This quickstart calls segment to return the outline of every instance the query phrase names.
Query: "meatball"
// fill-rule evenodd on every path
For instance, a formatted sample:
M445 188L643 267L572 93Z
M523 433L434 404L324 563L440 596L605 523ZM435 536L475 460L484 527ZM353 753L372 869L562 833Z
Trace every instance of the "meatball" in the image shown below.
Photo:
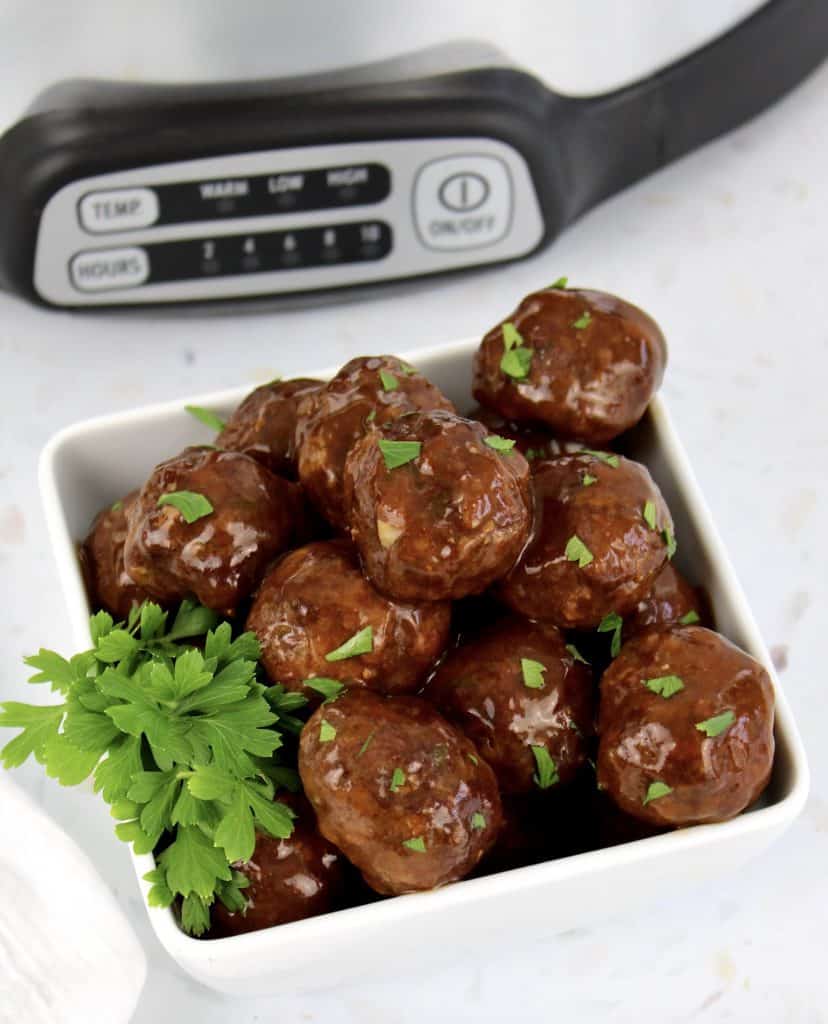
M454 599L480 592L511 569L527 540L531 523L530 476L527 461L515 450L499 451L487 444L487 431L481 424L441 410L407 416L367 435L352 448L345 467L345 498L351 534L359 549L365 571L377 588L399 599L422 600Z
M390 694L416 691L449 642L452 609L446 601L414 604L395 602L378 593L361 572L356 551L349 541L342 539L312 544L289 553L270 570L256 594L247 622L247 628L255 632L261 644L263 664L270 678L315 700L319 695L304 682L315 677L333 678L347 684L363 686ZM371 630L366 652L335 660L327 660L343 643L366 629Z
M525 457L533 470L543 460L561 455L581 451L585 445L580 441L556 439L543 424L508 420L491 410L479 405L468 414L468 418L481 422L490 432L515 441L515 446Z
M666 362L666 345L659 327L646 313L619 298L599 291L553 288L526 296L507 322L496 326L484 338L475 357L473 394L476 400L508 419L544 422L558 437L579 439L590 444L606 443L637 423L661 382Z
M275 381L257 388L247 396L233 413L216 440L216 446L228 450L242 452L254 458L271 471L290 479L296 479L296 442L297 408L301 399L318 391L324 386L322 382L300 378L286 381Z
M116 620L126 620L134 604L140 604L150 597L149 593L138 586L126 571L124 564L124 547L127 530L127 519L129 511L136 499L139 492L135 491L100 512L94 521L79 551L81 566L90 603L93 608L107 610Z
M299 404L297 434L299 479L309 495L324 516L335 526L344 526L342 476L346 457L352 445L366 433L407 413L417 410L441 409L453 411L454 407L437 388L406 364L393 356L358 357L348 362L323 389L304 398Z
M598 782L623 812L655 825L683 826L725 820L738 814L758 797L770 778L774 748L774 694L768 674L759 663L718 634L703 627L693 626L646 632L627 643L602 678L599 723Z
M250 884L242 892L248 904L244 910L233 912L217 900L212 909L212 932L215 937L234 935L299 920L328 912L336 908L344 889L343 859L336 848L326 841L318 832L312 810L305 799L279 793L278 800L292 807L297 814L292 835L285 840L257 833L254 852L249 861L234 863L233 868L246 876Z
M270 560L284 548L293 531L292 513L295 507L294 486L273 474L247 455L201 447L192 447L156 467L131 508L124 555L126 570L136 583L163 601L174 601L192 593L206 606L224 615L232 615L240 602L252 591Z
M363 689L347 691L334 702L318 708L305 725L300 738L299 769L305 791L317 814L320 831L360 869L368 885L384 895L430 889L456 880L469 873L493 844L501 824L501 805L494 774L469 741L424 700L414 697L387 698Z
M656 577L650 590L641 599L633 611L624 621L623 631L625 639L645 630L655 628L664 628L679 624L684 625L693 624L704 621L703 602L696 590L669 561Z
M587 758L586 737L593 733L593 692L591 671L568 650L563 634L555 627L513 619L488 630L480 637L450 652L423 693L452 722L465 732L494 770L502 793L529 793L543 781L545 787L570 782ZM538 759L543 758L550 774L540 778Z
M668 545L673 541L673 523L660 492L644 466L619 456L581 453L543 462L533 475L536 509L534 533L519 561L501 586L501 596L516 612L566 628L587 629L597 626L610 611L623 615L632 610L651 587L668 556Z

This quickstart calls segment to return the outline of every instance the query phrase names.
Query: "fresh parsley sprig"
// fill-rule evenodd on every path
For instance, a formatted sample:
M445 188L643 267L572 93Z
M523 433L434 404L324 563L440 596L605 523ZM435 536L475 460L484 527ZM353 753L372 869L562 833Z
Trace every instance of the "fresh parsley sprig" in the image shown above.
M243 910L245 879L232 865L253 855L256 830L281 839L292 834L294 811L273 799L277 786L296 787L295 772L273 759L283 742L278 726L294 730L298 721L291 713L306 702L300 694L286 694L281 687L267 687L257 680L259 645L252 632L233 638L231 626L200 605L185 600L169 625L167 612L149 601L133 609L127 622L118 624L104 611L89 620L93 648L68 659L45 649L24 661L37 670L30 682L50 684L63 702L49 706L10 702L0 705L0 724L22 730L0 752L5 768L18 767L31 755L62 785L77 785L90 776L118 823L114 831L139 854L156 852L156 868L148 873L150 906L167 906L180 899L182 928L193 935L203 934L210 924L210 907L217 897L231 910Z

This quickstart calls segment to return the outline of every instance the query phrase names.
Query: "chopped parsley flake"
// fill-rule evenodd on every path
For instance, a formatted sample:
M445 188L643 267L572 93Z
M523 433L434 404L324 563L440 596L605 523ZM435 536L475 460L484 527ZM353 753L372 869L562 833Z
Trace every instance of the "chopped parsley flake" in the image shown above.
M111 511L115 512L123 510L123 500L116 500L111 506Z
M376 410L374 409L366 416L365 421L366 424L372 423L376 417Z
M588 327L592 318L589 311L584 311L579 318L572 322L571 326L576 329L584 329Z
M380 439L378 445L384 459L386 467L389 471L402 466L418 458L422 448L422 443L418 441L399 441Z
M697 611L692 609L678 619L678 624L683 626L695 624L700 621L700 617Z
M186 405L185 409L189 414L214 431L219 432L225 428L226 424L217 414L207 409L193 405Z
M472 753L468 753L467 756L470 761L473 765L478 766L480 761L476 755Z
M540 789L546 789L559 782L558 772L556 763L551 757L545 746L539 745L532 745L531 748L535 759L537 770L533 777L534 780Z
M644 807L650 802L661 798L673 792L673 788L661 781L657 781L651 782L648 788L643 803Z
M388 371L383 369L379 371L380 380L384 391L392 391L399 388L399 382L398 378Z
M531 349L521 347L517 347L505 352L501 360L500 367L503 372L514 379L519 380L523 380L528 376L533 354Z
M675 694L681 692L685 687L683 680L678 675L667 675L663 676L642 680L643 685L652 692L666 699L670 698Z
M509 322L505 322L502 326L502 333L504 349L507 352L513 349L524 345L524 341L522 336L513 323Z
M336 728L323 718L320 725L319 738L319 743L325 743L332 742L335 738L337 734Z
M655 503L649 500L644 503L642 515L645 522L650 529L655 530L656 528L656 510Z
M406 362L400 361L400 367L402 371L406 375L413 375L417 373L417 370L412 366Z
M403 841L402 845L409 850L420 853L426 853L426 847L425 842L422 836L416 836Z
M594 559L593 554L582 540L575 533L567 542L565 550L565 555L568 561L574 562L578 563L579 568L583 568L590 564Z
M490 435L483 440L485 444L496 451L503 453L509 453L515 446L515 440L504 438L498 435Z
M603 451L587 449L582 449L576 454L586 454L594 457L613 468L618 468L619 464L619 455L612 453Z
M520 661L523 680L525 687L533 689L540 689L544 687L545 683L543 673L548 669L541 662L534 660L521 657Z
M580 662L586 665L590 664L583 656L575 645L571 643L566 645L566 650L576 662Z
M587 487L594 485L597 481L597 477L587 472L582 476L581 480L582 486Z
M371 625L360 630L338 647L325 655L325 660L330 663L373 652L373 633Z
M677 549L677 543L674 535L672 531L669 527L665 527L662 531L662 536L667 549L667 554L668 560L671 560L675 554Z
M333 701L340 695L344 688L344 684L334 679L323 677L315 677L304 680L304 685L315 691L325 697L327 701Z
M695 728L700 731L705 733L708 738L714 738L720 735L732 726L735 721L735 715L732 710L728 710L699 723L696 723Z
M548 290L559 289L566 289L569 277L565 276L560 277L549 286L548 285Z
M364 741L359 750L357 754L357 758L361 757L368 749L372 742L375 734L376 729L372 729Z
M613 634L611 642L611 656L616 657L620 651L621 645L621 636L623 624L623 618L615 612L611 612L603 618L597 628L599 633L611 632Z
M162 494L157 501L157 506L161 507L170 505L177 509L187 523L191 524L212 513L214 509L209 500L203 495L197 492L183 490Z
M402 769L396 767L393 771L391 781L389 786L389 790L391 793L395 793L406 783L406 776Z
M485 829L486 825L486 818L480 811L473 813L471 820L471 825L472 829L477 830Z

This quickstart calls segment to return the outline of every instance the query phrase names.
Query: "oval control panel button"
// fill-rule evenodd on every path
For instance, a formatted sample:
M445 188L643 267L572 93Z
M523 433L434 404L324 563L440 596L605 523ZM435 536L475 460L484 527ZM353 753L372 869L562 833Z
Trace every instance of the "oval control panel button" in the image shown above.
M81 198L78 208L79 219L82 227L92 233L102 233L124 231L152 225L158 218L160 209L157 194L152 190L144 187L106 190L88 193Z
M138 286L146 281L149 275L149 260L145 250L137 247L123 248L82 252L73 257L70 263L70 277L75 288L81 291L93 292Z

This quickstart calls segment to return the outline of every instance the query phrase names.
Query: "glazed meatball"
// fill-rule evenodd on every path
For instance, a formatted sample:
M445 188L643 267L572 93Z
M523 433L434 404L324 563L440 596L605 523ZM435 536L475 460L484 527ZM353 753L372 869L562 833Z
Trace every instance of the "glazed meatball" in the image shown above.
M250 884L242 891L247 903L246 909L233 912L217 900L212 909L212 934L217 937L241 934L326 913L336 908L342 897L344 886L343 859L338 850L319 834L312 809L302 797L279 793L278 800L291 806L297 814L292 835L285 840L257 833L254 853L250 860L233 864L233 868L246 876Z
M290 479L296 479L296 442L297 408L301 399L318 391L325 385L319 381L300 378L286 381L275 381L257 388L247 396L233 413L216 440L216 446L228 450L242 452L254 458L272 472Z
M593 692L591 671L568 649L563 635L555 626L541 626L527 621L511 620L485 631L480 637L450 652L423 693L452 722L465 732L494 770L502 793L529 793L540 784L537 757L550 758L551 786L570 782L587 758L586 737L593 733Z
M399 599L416 600L455 599L481 591L510 570L526 543L531 523L530 478L528 463L517 450L499 451L487 444L487 431L481 424L442 410L406 416L366 436L352 448L345 468L345 500L352 537L359 548L365 572L379 589Z
M593 445L607 442L637 423L661 382L666 362L666 345L659 327L646 313L619 298L598 291L552 288L526 296L508 321L493 328L482 341L474 362L474 398L508 419L545 422L557 437L580 439Z
M192 447L156 467L131 508L124 555L126 570L136 583L163 601L174 601L192 593L206 606L224 615L232 615L240 601L252 591L270 560L284 548L293 531L292 513L295 507L294 486L273 474L247 455L201 447ZM183 491L195 508L186 510L190 517L198 515L191 523L178 504Z
M632 610L647 592L666 561L673 534L673 522L659 490L644 466L617 455L599 457L585 453L544 461L533 475L536 510L533 535L516 566L502 584L501 596L516 612L566 628L587 629L596 627L610 611L623 615Z
M726 820L741 812L759 796L769 780L774 750L774 696L771 682L763 666L718 634L699 625L647 632L627 643L602 678L599 723L598 781L623 812L656 825L683 826Z
M289 553L270 570L255 596L246 627L255 632L261 644L263 665L271 679L316 701L318 694L304 682L315 677L333 678L347 684L363 686L390 694L416 691L449 642L451 607L446 601L415 604L397 602L379 594L361 572L356 551L349 541L341 539L315 543ZM344 642L370 627L371 634L367 652L335 660L327 660Z
M140 604L150 597L149 593L138 586L126 571L124 564L124 547L127 530L127 519L129 511L136 499L139 492L135 491L100 512L94 521L86 538L80 547L79 555L90 604L93 609L105 609L117 620L126 620L134 604Z
M695 589L669 561L656 577L649 592L643 596L631 614L624 621L623 632L625 640L644 630L656 628L664 628L679 624L688 625L703 622L705 617L702 599Z
M325 387L301 401L298 408L298 472L301 483L322 514L335 526L344 526L342 478L345 461L351 446L362 436L402 415L417 410L443 409L453 411L453 405L437 388L406 364L393 356L358 357L348 362Z
M479 405L468 414L468 418L484 423L489 432L515 441L515 446L524 456L533 470L543 460L581 451L584 446L583 442L571 440L560 440L554 437L543 424L508 420L491 410Z
M318 708L305 725L300 738L299 767L304 789L316 812L321 832L359 868L369 886L385 895L430 889L461 878L470 872L495 841L501 822L500 797L493 772L465 736L450 725L427 701L414 697L387 698L363 689L347 691L334 702Z

